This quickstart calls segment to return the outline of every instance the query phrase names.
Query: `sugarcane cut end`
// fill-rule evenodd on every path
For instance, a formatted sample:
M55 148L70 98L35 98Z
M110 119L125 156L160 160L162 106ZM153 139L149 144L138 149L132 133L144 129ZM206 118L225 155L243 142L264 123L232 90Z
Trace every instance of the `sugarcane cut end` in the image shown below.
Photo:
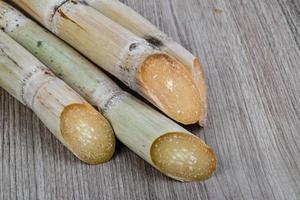
M153 162L158 169L163 173L177 180L182 181L200 181L205 180L212 176L216 170L217 164L217 159L214 153L210 147L204 143L201 139L189 134L185 133L177 132L172 133L168 133L160 137L152 144L151 151L151 157Z
M201 108L200 95L192 76L185 66L174 58L168 55L162 53L158 53L147 57L139 69L138 78L144 94L150 98L157 106L169 116L180 123L187 124L192 124L197 122L201 113Z
M98 164L103 163L109 161L112 157L114 153L115 149L115 137L112 129L108 121L98 112L91 106L87 104L73 104L64 108L64 109L61 115L61 133L65 143L76 156L81 160L89 164Z
M199 120L199 125L203 127L205 127L207 123L208 105L208 90L205 79L205 74L203 70L202 66L199 59L197 57L194 61L194 66L195 80L197 81L197 85L200 95L201 110Z

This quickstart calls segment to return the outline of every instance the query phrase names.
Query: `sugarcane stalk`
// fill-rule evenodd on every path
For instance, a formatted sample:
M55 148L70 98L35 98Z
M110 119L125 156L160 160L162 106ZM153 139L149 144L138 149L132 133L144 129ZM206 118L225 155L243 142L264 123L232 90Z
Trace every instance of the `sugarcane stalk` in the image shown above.
M200 94L189 70L178 60L161 51L156 47L145 40L137 36L91 7L81 2L72 1L56 0L41 1L39 0L15 0L13 1L59 37L78 50L94 62L119 79L132 89L136 91L150 101L173 119L184 124L189 124L196 123L205 110L200 100Z
M143 38L152 44L176 58L184 64L191 72L199 90L200 94L200 99L202 111L200 116L199 123L201 126L205 126L207 117L207 87L205 81L205 77L204 72L198 58L191 53L182 46L173 40L155 26L149 21L145 18L132 9L121 2L117 0L77 0L89 5L99 11L106 16L121 25L135 34L140 37Z
M38 25L24 16L19 12L8 5L0 1L0 28L2 28L12 37L30 51L64 80L74 89L84 97L91 103L99 108L112 125L118 139L145 160L160 171L168 176L181 181L188 181L205 180L213 174L216 168L216 157L210 147L206 145L203 141L147 105L129 94L123 91L101 71L95 66L59 39L47 32ZM5 28L5 23L13 24L13 21L22 22Z
M110 160L114 152L115 146L115 141L112 129L108 121L72 89L59 79L40 62L10 37L0 30L0 85L12 95L25 105L33 110L34 112L54 135L74 154L83 161L90 164L98 164Z

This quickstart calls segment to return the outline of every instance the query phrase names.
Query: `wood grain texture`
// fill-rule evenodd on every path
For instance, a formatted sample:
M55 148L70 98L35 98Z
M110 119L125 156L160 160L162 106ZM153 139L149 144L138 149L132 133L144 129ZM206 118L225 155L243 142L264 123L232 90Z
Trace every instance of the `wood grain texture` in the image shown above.
M0 199L131 199L185 199L218 199L250 199L295 200L300 199L300 47L300 3L296 0L183 0L126 0L124 2L138 11L172 37L201 58L207 77L209 89L209 124L204 130L194 126L188 128L212 146L219 158L219 166L216 175L204 183L180 183L165 177L119 143L115 157L111 162L98 166L88 166L79 161L57 141L32 112L16 101L0 88Z

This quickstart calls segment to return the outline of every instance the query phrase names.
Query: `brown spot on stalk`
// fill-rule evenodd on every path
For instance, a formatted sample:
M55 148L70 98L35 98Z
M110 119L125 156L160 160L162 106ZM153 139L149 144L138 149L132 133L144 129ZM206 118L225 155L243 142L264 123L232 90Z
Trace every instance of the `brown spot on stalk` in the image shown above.
M129 47L129 51L132 51L137 48L137 44L136 43L132 43Z
M38 41L37 43L37 47L41 47L42 45L42 41Z
M151 44L159 48L160 47L164 46L163 42L160 40L152 36L145 36L144 39Z
M18 68L23 69L15 60L11 57L0 47L0 50L4 57L5 56L6 57L18 67Z
M84 5L88 5L87 6L89 5L88 2L84 1L86 0L81 0L80 3Z
M78 2L74 0L72 0L71 1L73 4L77 4Z
M61 15L61 17L67 20L68 20L76 25L76 26L85 31L85 29L80 25L76 22L67 16L63 11L59 9L57 12Z
M44 70L44 74L47 75L52 75L52 73L50 73L50 72L46 70L45 72Z
M218 8L213 8L213 14L215 15L219 15L223 13L223 10Z
M58 11L64 4L68 2L68 0L64 0L66 1L63 1L59 4L54 7L53 12L51 16L50 22L51 21L53 20L53 18Z

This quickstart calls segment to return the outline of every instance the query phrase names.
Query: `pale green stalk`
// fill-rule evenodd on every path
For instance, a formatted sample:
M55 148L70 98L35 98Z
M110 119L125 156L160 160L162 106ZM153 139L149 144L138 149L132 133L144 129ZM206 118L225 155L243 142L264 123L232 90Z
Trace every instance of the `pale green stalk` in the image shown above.
M55 76L51 71L19 44L0 29L0 86L29 108L33 110L55 136L81 160L91 164L97 164L108 161L112 156L114 151L115 143L113 132L108 122L91 106L73 90L62 81Z

